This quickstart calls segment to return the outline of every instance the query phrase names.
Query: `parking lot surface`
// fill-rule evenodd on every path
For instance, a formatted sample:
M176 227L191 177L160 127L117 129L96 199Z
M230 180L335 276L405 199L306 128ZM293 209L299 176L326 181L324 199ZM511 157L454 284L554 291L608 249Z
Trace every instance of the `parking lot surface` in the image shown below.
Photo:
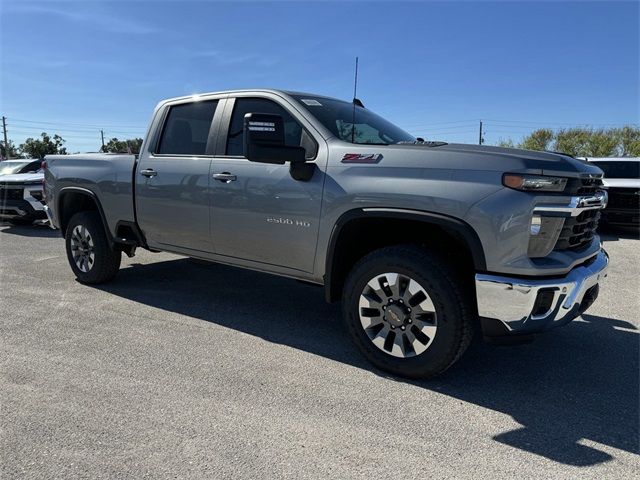
M533 344L500 348L477 342L455 367L434 381L408 382L377 372L356 351L342 330L339 307L324 303L322 289L285 279L219 265L200 265L178 256L141 251L132 259L126 258L115 282L94 288L75 282L59 234L45 226L21 227L0 226L0 478L405 478L636 478L639 470L639 340L640 242L627 235L610 234L604 244L611 256L610 274L595 305L579 320L537 338Z

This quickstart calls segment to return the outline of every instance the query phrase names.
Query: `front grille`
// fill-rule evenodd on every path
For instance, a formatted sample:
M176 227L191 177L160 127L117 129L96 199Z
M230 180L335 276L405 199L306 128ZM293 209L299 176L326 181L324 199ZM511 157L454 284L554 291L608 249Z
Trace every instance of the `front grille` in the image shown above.
M640 189L632 189L610 188L608 190L609 198L607 207L614 209L626 209L638 211L640 208Z
M567 189L568 189L567 193L574 195L588 195L593 194L602 189L603 182L601 177L584 177L586 178L571 179L569 180Z
M4 188L0 187L0 201L13 200L19 200L23 199L23 188Z
M569 217L565 219L565 223L555 246L555 250L577 250L589 244L593 238L597 228L600 215L600 211L596 209L593 209L584 211L575 217Z

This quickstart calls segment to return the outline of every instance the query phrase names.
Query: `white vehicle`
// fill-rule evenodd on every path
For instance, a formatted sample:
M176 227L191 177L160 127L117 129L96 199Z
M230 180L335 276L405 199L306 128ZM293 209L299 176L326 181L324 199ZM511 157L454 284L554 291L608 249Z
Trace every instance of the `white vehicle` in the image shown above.
M602 214L604 222L611 225L631 226L636 227L640 226L640 157L605 157L599 158L593 157L585 160L598 166L604 173L603 184L608 190L609 197L607 206Z
M34 173L20 173L4 175L0 175L0 219L16 225L28 225L39 219L46 219L45 204L43 190L43 183L44 175L41 170Z

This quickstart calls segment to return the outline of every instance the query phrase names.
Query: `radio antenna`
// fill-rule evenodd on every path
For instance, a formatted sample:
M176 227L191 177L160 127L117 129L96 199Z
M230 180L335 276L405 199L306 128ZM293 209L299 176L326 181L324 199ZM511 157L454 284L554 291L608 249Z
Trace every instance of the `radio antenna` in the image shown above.
M355 143L354 138L355 140L355 118L356 114L357 92L358 66L358 57L356 57L355 64L354 92L353 99L352 104L353 102L352 120L351 139L351 143Z

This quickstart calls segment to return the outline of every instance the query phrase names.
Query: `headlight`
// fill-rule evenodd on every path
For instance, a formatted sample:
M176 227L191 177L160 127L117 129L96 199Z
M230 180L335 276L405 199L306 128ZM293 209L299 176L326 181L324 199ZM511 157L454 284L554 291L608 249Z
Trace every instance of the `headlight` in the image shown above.
M557 192L563 192L567 183L567 179L562 177L545 176L539 175L517 174L507 173L503 175L503 185L507 187L523 191Z

